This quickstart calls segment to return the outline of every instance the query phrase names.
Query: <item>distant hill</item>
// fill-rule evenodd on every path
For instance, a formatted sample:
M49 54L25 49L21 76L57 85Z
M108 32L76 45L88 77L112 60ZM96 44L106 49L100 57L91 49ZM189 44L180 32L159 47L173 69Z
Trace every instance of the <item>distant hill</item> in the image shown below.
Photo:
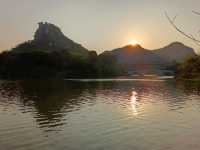
M117 59L120 63L125 65L129 71L137 72L142 73L155 73L157 70L166 68L172 65L176 62L182 62L187 58L196 56L196 55L193 49L188 47L183 44L178 42L175 42L165 47L155 50L150 50L146 49L139 45L131 46L133 45L128 45L124 47L115 49L110 51L106 51L102 54L111 54L117 57Z
M20 44L11 50L0 53L0 78L7 79L18 79L41 78L88 78L109 77L123 75L127 74L127 72L122 65L119 64L116 58L112 55L99 55L99 57L95 51L90 51L85 48L79 44L66 37L57 26L49 23L39 23L39 26L34 35L34 39Z
M153 64L160 63L161 60L159 56L155 55L155 53L153 51L147 50L142 47L139 45L131 46L133 45L127 45L127 46L120 48L115 49L111 51L107 51L103 53L110 53L116 56L118 60L120 63L131 64Z
M193 49L184 45L184 44L177 42L175 42L165 47L155 50L150 50L146 49L139 45L131 46L133 45L128 45L124 47L115 49L110 51L106 51L102 53L105 54L111 54L117 57L117 59L120 63L125 64L128 66L136 65L140 64L141 65L168 65L175 61L177 62L181 62L187 58L188 57L194 56L196 55ZM12 52L16 53L33 52L37 51L42 52L56 52L54 51L61 52L68 52L68 53L80 56L88 56L89 52L89 50L85 48L80 44L77 43L65 36L62 32L60 28L53 24L40 22L38 28L35 33L34 35L34 39L23 43L19 45L12 49Z
M176 61L177 62L182 62L187 58L196 56L196 54L193 49L179 42L175 42L163 48L155 50L154 51L155 54L162 58L162 60L164 60L168 62Z
M88 50L81 45L73 41L67 37L62 33L61 29L53 24L40 22L38 25L40 25L39 26L35 33L34 38L34 39L23 43L12 49L12 52L18 53L23 52L32 52L37 51L44 52L61 51L65 51L69 52L73 54L84 55L88 55Z
M177 68L175 62L183 62L187 58L197 56L192 48L188 47L181 43L175 42L165 47L155 50L150 50L146 49L139 45L129 45L109 51L106 51L99 55L94 51L90 51L79 44L70 39L62 33L61 29L55 25L50 23L46 23L40 22L38 28L34 35L33 40L28 41L18 45L10 51L0 54L0 72L5 78L10 76L15 77L36 77L59 76L69 77L80 76L96 76L101 75L101 76L125 74L128 72L130 74L163 74L163 70L169 70L170 74L172 72ZM50 71L48 75L44 73Z

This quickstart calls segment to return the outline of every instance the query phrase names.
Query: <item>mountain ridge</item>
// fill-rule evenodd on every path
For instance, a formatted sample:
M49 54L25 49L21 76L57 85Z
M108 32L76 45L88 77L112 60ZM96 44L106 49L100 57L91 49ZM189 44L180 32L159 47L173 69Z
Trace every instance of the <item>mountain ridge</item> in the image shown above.
M82 55L87 56L89 52L89 50L81 45L82 44L77 43L70 39L66 36L64 34L61 30L60 28L53 24L45 22L40 22L39 24L38 22L38 27L36 31L35 32L33 40L30 40L26 42L22 43L18 45L14 48L11 51L15 53L24 53L37 51L46 52L52 52L54 51L61 52L65 51L76 55Z
M174 42L162 48L151 50L144 48L140 44L132 45L126 45L120 48L118 48L108 51L104 51L99 55L106 55L108 54L116 57L118 62L123 65L127 66L128 70L132 70L135 66L136 67L143 65L150 65L156 68L158 66L169 66L176 62L182 62L188 57L192 57L196 55L193 49L179 42ZM90 51L84 47L80 44L75 42L64 35L60 28L53 24L45 22L40 22L36 31L34 35L34 39L24 43L20 44L11 50L14 53L23 53L39 51L42 52L55 52L53 51L62 52L67 52L71 54L79 57L86 58L90 55Z
M168 58L165 60L169 62L172 61L178 61L176 62L182 61L187 57L192 57L197 55L193 49L187 46L180 42L175 42L168 44L168 45L158 49L152 50L144 48L140 45L139 44L135 45L127 45L120 48L118 48L111 50L104 51L103 53L112 53L118 57L120 57L117 55L121 55L123 57L122 55L126 55L126 57L134 57L134 55L144 55L145 58L145 55L151 54L162 58L163 60L165 56L165 54ZM167 55L167 53L170 53L170 55ZM178 55L180 57L177 59ZM127 56L128 55L130 56Z
M126 45L120 48L117 48L109 51L105 51L97 55L96 51L91 51L79 44L65 36L59 27L51 23L41 22L35 32L33 40L22 43L18 45L10 51L1 53L0 58L1 63L0 70L3 77L17 77L28 76L32 77L39 76L37 77L46 76L52 76L52 74L56 76L63 76L67 77L76 76L83 76L87 74L100 75L119 75L127 73L131 75L136 74L145 74L174 75L176 69L177 63L174 62L182 63L186 58L197 56L193 49L179 42L174 42L164 47L155 50L151 50L144 48L139 44L133 45ZM19 72L18 73L19 68L24 68ZM36 73L42 71L41 75ZM17 70L13 69L17 67ZM50 72L46 74L45 72Z

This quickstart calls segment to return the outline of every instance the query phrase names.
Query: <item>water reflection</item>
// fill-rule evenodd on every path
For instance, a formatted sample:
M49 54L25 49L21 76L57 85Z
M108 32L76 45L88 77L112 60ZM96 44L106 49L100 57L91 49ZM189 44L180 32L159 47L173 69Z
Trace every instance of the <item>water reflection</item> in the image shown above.
M82 104L87 102L88 98L82 97L82 95L88 87L84 86L80 86L77 82L77 84L72 84L61 81L42 81L40 80L34 81L24 81L2 82L0 85L0 95L1 97L0 104L4 104L9 111L11 105L16 104L23 113L31 112L33 116L41 129L42 128L49 130L49 128L55 128L63 125L68 123L65 117L65 114L75 110L78 110Z
M199 129L200 95L200 84L196 82L195 83L187 82L177 82L170 80L161 82L151 81L146 81L96 82L86 82L54 80L43 81L43 80L27 81L0 81L0 147L7 149L40 149L84 149L114 149L119 150L127 148L130 149L141 149L145 150L152 149L163 149L158 146L167 147L171 143L180 139L180 141L187 141L188 145L193 143L189 140L183 138L182 134L186 134L185 137L200 137ZM129 119L133 116L140 116L136 119ZM43 137L44 133L52 137ZM31 147L22 147L22 145L29 146ZM10 113L15 114L13 117ZM5 145L1 146L4 141ZM180 145L176 143L174 146Z
M67 116L72 113L78 111L86 107L91 107L98 104L115 105L119 106L122 108L127 108L131 106L131 108L133 115L137 116L139 109L147 109L137 107L146 104L161 103L159 102L165 103L169 110L175 110L182 109L187 106L185 102L191 100L195 96L197 98L200 90L200 84L185 83L177 83L173 81L159 82L154 83L154 82L137 81L117 82L73 82L58 80L47 80L49 81L38 80L28 81L1 81L0 86L0 110L3 109L7 110L12 111L14 105L18 106L20 111L24 113L31 113L36 122L42 130L43 129L49 131L48 129L57 130L57 127L61 127L67 125L70 121ZM141 97L138 100L138 95ZM131 89L136 89L137 91ZM130 98L130 93L132 94Z
M138 115L137 106L138 106L137 101L137 97L138 93L135 91L133 91L132 94L130 103L132 108L133 114L137 116Z

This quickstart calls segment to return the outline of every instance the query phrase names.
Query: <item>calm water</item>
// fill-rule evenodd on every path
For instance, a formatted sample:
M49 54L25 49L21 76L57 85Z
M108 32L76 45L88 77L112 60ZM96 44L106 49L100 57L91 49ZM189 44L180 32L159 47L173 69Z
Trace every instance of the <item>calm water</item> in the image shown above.
M200 149L200 83L190 82L176 82L171 79L165 80L159 79L157 80L104 80L57 81L41 81L37 80L31 81L0 81L0 149L3 150L169 150L195 150Z

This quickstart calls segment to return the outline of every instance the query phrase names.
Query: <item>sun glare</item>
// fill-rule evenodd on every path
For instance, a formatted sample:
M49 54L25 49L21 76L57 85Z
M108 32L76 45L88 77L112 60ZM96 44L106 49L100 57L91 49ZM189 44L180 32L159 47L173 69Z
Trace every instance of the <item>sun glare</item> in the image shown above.
M128 43L133 46L134 46L139 44L140 43L136 40L132 40Z
M137 97L138 93L134 91L133 90L130 102L132 109L134 115L137 116L138 115L137 106Z

